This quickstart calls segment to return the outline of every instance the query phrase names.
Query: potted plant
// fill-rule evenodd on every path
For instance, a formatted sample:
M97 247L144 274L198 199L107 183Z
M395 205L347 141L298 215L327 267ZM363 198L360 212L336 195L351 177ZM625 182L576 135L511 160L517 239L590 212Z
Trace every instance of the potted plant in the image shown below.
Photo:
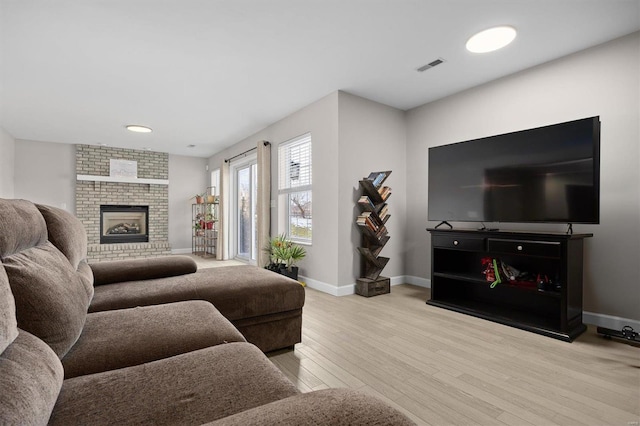
M209 230L213 229L214 222L213 217L214 216L210 213L207 213L205 219L205 221L206 229L210 229Z
M198 222L193 225L193 229L195 230L195 235L198 236L203 236L204 234L204 230L200 222Z
M265 268L297 280L299 267L295 264L306 256L306 250L301 246L295 244L287 238L285 234L281 234L276 237L271 238L265 250L269 253L270 262Z
M203 204L206 193L201 193L203 194L196 194L194 197L197 205L198 204Z

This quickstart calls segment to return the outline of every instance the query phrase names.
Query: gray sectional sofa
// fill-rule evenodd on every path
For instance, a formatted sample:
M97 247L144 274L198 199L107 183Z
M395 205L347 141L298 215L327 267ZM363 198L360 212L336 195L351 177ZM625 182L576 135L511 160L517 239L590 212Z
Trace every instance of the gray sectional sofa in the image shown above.
M139 424L293 425L352 424L404 425L413 423L402 414L373 397L347 389L333 389L303 394L263 355L263 350L288 347L300 341L301 312L305 292L296 282L259 268L243 267L220 268L198 271L188 257L86 264L86 239L77 218L61 210L24 201L0 199L0 406L0 424L58 424L62 425Z

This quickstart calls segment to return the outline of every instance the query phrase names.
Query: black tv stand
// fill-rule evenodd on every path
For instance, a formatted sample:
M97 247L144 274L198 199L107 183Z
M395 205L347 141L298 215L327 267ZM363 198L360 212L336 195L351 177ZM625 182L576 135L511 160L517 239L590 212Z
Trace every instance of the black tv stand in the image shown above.
M438 229L439 227L443 225L446 225L450 228L448 229L453 229L453 226L449 223L446 221L441 221L439 224L434 227L434 229Z
M582 320L583 241L593 234L542 233L479 230L440 230L433 228L428 230L431 234L431 297L428 304L489 320L566 341L571 341L587 329ZM482 258L497 259L521 271L529 272L531 277L509 281L505 279L493 288L483 273Z

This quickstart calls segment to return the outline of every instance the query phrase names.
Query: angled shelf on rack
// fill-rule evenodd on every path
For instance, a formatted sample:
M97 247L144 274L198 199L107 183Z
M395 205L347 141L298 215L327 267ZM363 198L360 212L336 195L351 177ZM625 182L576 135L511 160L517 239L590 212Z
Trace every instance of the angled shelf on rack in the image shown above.
M382 185L391 173L391 171L371 172L368 177L358 181L363 195L357 200L362 212L355 221L362 234L362 246L357 248L362 256L361 278L356 280L356 293L363 296L369 297L390 292L390 279L380 275L390 258L380 257L379 254L390 238L386 226L389 216L387 201L391 194L391 188Z

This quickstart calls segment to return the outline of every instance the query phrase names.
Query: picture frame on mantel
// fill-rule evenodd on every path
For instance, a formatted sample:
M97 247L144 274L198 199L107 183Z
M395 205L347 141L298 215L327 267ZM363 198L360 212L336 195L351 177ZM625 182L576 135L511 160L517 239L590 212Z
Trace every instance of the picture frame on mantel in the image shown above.
M137 178L137 161L133 160L110 159L110 177Z

